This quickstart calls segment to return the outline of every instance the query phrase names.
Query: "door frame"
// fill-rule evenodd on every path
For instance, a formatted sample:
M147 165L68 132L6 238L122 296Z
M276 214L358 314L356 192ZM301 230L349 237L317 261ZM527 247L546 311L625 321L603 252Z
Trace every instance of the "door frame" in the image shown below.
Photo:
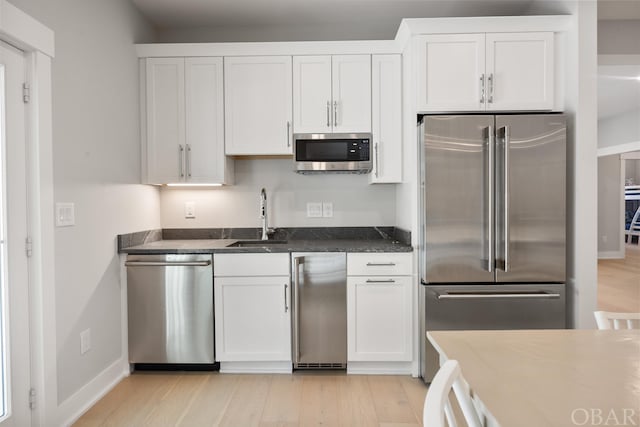
M51 61L54 56L54 35L53 31L5 0L0 0L0 40L19 48L25 53L26 79L30 87L30 101L26 105L27 202L28 208L27 226L33 241L33 250L29 265L29 302L31 337L31 374L32 386L37 392L36 406L32 414L32 426L58 425L57 383L55 294L54 271L54 220L51 210L54 202L53 195L52 99Z

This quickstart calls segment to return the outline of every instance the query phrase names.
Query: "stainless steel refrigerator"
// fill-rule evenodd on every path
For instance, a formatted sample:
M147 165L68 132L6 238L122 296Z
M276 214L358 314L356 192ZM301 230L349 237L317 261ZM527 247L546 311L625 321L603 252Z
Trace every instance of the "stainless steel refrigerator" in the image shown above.
M566 201L566 126L564 114L508 115L422 116L419 125L420 160L422 174L421 185L420 276L421 376L429 383L439 366L437 354L425 337L425 331L437 330L508 329L544 329L565 327Z

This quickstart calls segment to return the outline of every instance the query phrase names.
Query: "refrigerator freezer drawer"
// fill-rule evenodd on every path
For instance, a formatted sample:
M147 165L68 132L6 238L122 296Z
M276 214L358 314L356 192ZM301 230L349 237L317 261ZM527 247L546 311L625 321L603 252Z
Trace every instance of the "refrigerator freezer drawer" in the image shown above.
M455 285L425 286L426 312L426 330L464 330L561 329L565 328L565 284L519 284L517 285ZM425 380L429 382L439 367L437 353L427 341L426 346L426 359L422 358L427 367L423 372Z

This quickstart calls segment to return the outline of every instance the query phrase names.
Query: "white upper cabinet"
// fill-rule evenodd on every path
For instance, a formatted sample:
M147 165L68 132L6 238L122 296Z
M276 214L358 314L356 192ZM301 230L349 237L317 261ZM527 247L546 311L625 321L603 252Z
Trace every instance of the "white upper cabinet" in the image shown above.
M372 55L372 120L373 150L373 169L370 175L370 183L398 183L402 181L402 87L401 56L397 54L390 54L386 55Z
M418 88L418 110L423 112L436 111L471 111L484 109L484 102L482 98L483 78L485 67L485 39L484 34L447 34L445 35L429 35L417 37L419 49L417 57L419 62L417 78Z
M224 153L222 58L149 58L141 63L144 68L145 90L146 101L143 106L145 122L143 145L146 154L143 158L145 174L142 181L153 184L182 183L232 183L232 163L227 160Z
M417 37L418 61L418 110L422 112L490 111L516 111L552 110L554 102L554 41L552 32L529 32L525 33L497 33L428 35Z
M488 84L487 110L552 110L554 103L554 71L553 32L532 32L530 33L498 33L486 35L486 65Z
M248 56L244 57L224 57L225 85L225 151L227 155L287 155L292 153L292 73L291 56Z
M293 84L294 128L296 133L328 133L371 132L371 55L327 55L325 56L294 56L293 61Z

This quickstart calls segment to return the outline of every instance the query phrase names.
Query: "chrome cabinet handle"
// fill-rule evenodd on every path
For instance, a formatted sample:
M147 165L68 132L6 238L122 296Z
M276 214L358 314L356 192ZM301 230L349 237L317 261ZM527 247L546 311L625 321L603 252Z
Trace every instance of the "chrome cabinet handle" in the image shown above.
M378 178L379 176L379 144L377 143L376 142L374 146L375 154L375 177Z
M288 121L286 122L287 126L287 147L290 147L291 145L290 131L291 125L290 121Z
M487 272L493 272L494 260L494 233L493 229L494 211L494 150L495 138L493 126L489 126L487 129L488 136L487 140L488 148L488 158L487 179L488 183L487 200L487 221L488 225L487 252Z
M186 163L185 161L187 172L187 177L191 179L192 174L191 167L191 148L190 144L186 144Z
M330 101L327 101L326 109L327 115L327 127L329 127L331 126L330 119Z
M493 73L491 73L488 78L488 103L493 103L493 99L494 83Z
M284 284L284 312L287 313L289 308L288 306L287 299L287 291L288 285L286 284Z
M184 178L184 165L183 167L184 161L184 148L180 143L179 146L179 174L180 178Z
M367 278L366 283L371 284L386 284L395 283L397 282L393 279L382 279L378 280L368 279Z
M126 261L124 265L129 267L146 266L158 266L162 267L167 266L201 266L205 267L211 265L211 261L179 261L175 262L163 261Z
M483 104L485 101L485 76L483 73L480 77L480 104Z
M396 264L397 263L391 262L381 263L367 262L366 266L395 266Z
M510 193L510 188L509 169L510 171L509 161L510 127L505 125L504 130L504 175L503 179L504 189L503 187L504 195L503 201L504 205L504 269L503 267L504 272L508 272L510 262L509 257L510 235L510 223L509 216L510 212L509 205Z
M337 127L338 125L338 102L336 101L335 100L333 104L334 106L334 124L333 122L334 127Z

